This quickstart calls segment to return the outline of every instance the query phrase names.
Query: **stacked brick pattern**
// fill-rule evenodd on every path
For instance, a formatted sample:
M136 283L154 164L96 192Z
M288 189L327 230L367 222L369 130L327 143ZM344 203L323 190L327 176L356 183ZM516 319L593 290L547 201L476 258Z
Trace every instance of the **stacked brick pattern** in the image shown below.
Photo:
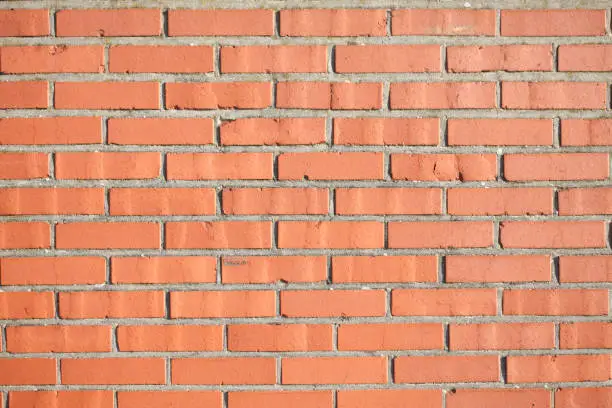
M53 9L11 9L8 2L0 3L0 394L3 408L259 407L334 408L587 408L611 408L612 288L610 149L612 143L610 10L428 9L86 9L62 8L60 0Z

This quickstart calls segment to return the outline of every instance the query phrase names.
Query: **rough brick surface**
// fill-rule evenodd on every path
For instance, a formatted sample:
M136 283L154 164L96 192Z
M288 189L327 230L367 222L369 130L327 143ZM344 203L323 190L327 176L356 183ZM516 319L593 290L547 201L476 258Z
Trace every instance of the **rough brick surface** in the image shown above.
M0 408L255 408L611 408L612 292L612 145L610 1L444 0L387 1L211 0L102 1L0 1Z

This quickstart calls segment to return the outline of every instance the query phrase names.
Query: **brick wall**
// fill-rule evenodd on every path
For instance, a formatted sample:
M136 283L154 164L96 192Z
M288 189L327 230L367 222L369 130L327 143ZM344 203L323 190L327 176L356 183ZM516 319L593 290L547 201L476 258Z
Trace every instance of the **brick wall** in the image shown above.
M376 0L357 5L338 2L173 2L44 1L0 2L0 405L4 408L265 407L334 408L612 408L610 291L612 284L610 150L612 143L610 2L557 3L573 9L542 9L540 2L450 1L445 4L417 0L408 6Z

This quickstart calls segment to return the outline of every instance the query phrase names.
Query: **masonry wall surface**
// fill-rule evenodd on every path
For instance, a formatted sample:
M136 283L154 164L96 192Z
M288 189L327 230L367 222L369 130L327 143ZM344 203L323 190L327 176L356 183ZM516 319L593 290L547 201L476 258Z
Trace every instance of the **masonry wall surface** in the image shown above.
M612 345L610 220L612 201L610 178L612 50L610 1L245 1L0 1L0 408L267 407L338 408L612 408L611 352Z

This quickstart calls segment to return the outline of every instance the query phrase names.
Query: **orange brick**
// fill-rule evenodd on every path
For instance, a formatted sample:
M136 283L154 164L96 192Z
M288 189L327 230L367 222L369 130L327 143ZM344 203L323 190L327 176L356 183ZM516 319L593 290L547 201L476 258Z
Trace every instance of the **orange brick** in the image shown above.
M495 83L491 82L404 82L400 83L392 83L390 87L390 109L484 109L496 107L496 94Z
M381 290L315 290L311 291L306 290L302 291L283 291L280 293L281 307L281 315L285 317L317 317L362 316L367 317L380 316L384 316L385 312L385 293Z
M172 384L182 385L191 384L232 385L233 384L274 384L276 379L276 362L274 358L246 358L216 358L198 359L178 358L172 360Z
M31 249L50 248L50 225L45 222L0 222L0 249Z
M386 357L380 356L374 357L306 357L282 358L282 384L378 384L387 382L387 361Z
M50 29L49 20L50 22L49 10L45 9L4 9L0 11L0 37L22 37L45 36L50 33Z
M246 180L269 179L273 178L273 157L272 153L255 152L251 153L171 153L167 155L167 176L169 180L204 180L227 179L242 179Z
M216 280L216 257L193 256L177 257L179 256L148 257L140 256L138 257L113 257L111 261L111 277L112 283L137 284L189 283L214 283Z
M165 88L166 92L165 105L167 109L199 109L203 110L218 109L257 109L270 107L272 102L272 87L270 82L207 82L205 83L166 83Z
M501 100L502 108L508 109L605 109L606 89L606 83L586 82L508 82L504 81L501 88L502 96Z
M555 329L553 323L491 323L487 324L451 324L449 328L450 350L480 350L551 349L555 347L555 342L554 337Z
M59 294L59 315L64 319L96 319L119 318L146 318L163 317L165 308L163 292L143 291L95 291L91 292L65 292Z
M612 188L601 187L603 188L574 188L566 190L562 190L558 192L559 215L589 215L612 214Z
M216 200L215 190L211 188L112 188L110 191L110 215L208 215L215 214Z
M99 117L46 117L44 118L3 118L0 122L0 144L7 145L12 145L79 144L98 144L102 142L101 121Z
M553 142L553 122L549 119L448 119L448 141L449 145L488 145L492 146L505 145L515 146L540 145L545 145L550 146Z
M324 37L347 36L385 36L387 20L386 10L346 9L291 9L280 11L280 36L315 36Z
M17 358L4 358L0 360L0 384L5 385L52 385L56 384L56 360L49 358L29 358L25 359Z
M325 249L358 248L362 249L371 248L382 248L384 243L384 227L382 223L375 221L279 221L278 225L278 248L294 248Z
M548 154L512 154L504 156L504 176L508 181L569 180L600 180L607 179L609 175L609 158L607 153L550 153Z
M298 152L294 153L282 153L278 159L278 165L279 179L286 180L377 180L383 179L383 154L378 152Z
M123 46L114 46L110 47L109 56L109 72L132 73L147 73L151 72L168 73L205 73L213 71L213 48L209 46L140 46L127 45Z
M83 214L87 215L104 214L104 189L100 188L52 188L5 188L0 191L0 215L46 215L50 214L61 215Z
M48 106L48 83L45 81L4 81L0 83L0 109L34 109L41 108L46 109Z
M57 241L55 246L60 249L155 249L160 247L160 228L158 223L149 222L75 222L73 223L63 223L56 226Z
M578 44L576 45L561 45L558 50L559 67L559 71L572 71L576 72L585 71L608 71L612 70L612 49L609 45L601 44L594 45L586 44Z
M131 110L160 109L159 95L160 91L158 82L123 82L109 81L107 82L55 82L55 108L60 109L127 109Z
M274 28L274 16L272 10L255 9L243 10L227 9L203 10L181 9L172 9L168 11L168 36L269 36L273 35Z
M264 406L268 408L283 408L287 407L306 408L328 408L332 407L332 391L324 391L242 391L238 392L230 391L228 394L228 402L230 407L237 408L250 408L256 406Z
M333 125L333 132L334 144L347 145L437 145L439 140L439 118L334 118Z
M549 256L541 255L496 255L489 256L465 255L452 255L446 257L446 282L452 283L459 282L474 282L478 283L489 282L549 282L551 279L551 260Z
M343 351L347 350L352 351L406 350L423 350L436 349L440 350L444 348L443 325L435 323L411 324L395 324L342 324L338 329L338 349Z
M536 408L550 408L551 395L549 390L541 389L531 389L457 389L456 392L446 393L446 400L447 408L471 408L475 407L484 408L497 408L500 401L504 401L504 404L508 406L523 406Z
M441 210L441 190L430 188L340 188L335 190L336 203L335 208L337 214L346 215L365 215L369 214L392 215L402 215L439 214Z
M550 382L604 381L610 380L610 355L555 355L507 356L507 383Z
M109 390L90 390L86 391L11 391L9 395L11 406L18 408L27 408L46 407L55 408L78 407L113 408L113 392Z
M495 35L495 10L427 9L408 9L404 10L392 10L392 35L422 35L426 36L431 35L486 35L490 36Z
M239 119L223 122L220 127L220 136L221 144L226 145L307 145L325 143L326 123L325 118L239 118Z
M499 377L499 358L495 355L469 355L467 356L401 356L394 359L394 373L395 381L399 383L438 383L459 382L463 383L472 382L491 382L498 381Z
M254 256L252 257L223 257L221 262L222 264L222 282L231 284L234 283L265 283L288 282L319 282L327 280L327 261L325 256L280 256L276 257L260 256Z
M595 315L604 315L608 314L607 289L515 289L513 290L505 290L503 297L503 313L507 315L536 315L547 316L580 315L588 316Z
M213 408L222 408L222 394L218 391L195 391L191 390L185 391L121 391L117 392L118 408L127 408L140 406L151 408L158 408L171 407L176 404L179 406L199 406Z
M7 327L7 351L14 353L58 353L99 352L111 352L111 326L78 326L23 326Z
M214 318L237 317L268 317L276 315L276 305L275 292L271 291L250 291L211 291L199 292L195 291L183 292L172 292L170 298L170 312L172 318Z
M604 222L599 221L506 221L500 224L500 243L505 248L588 248L605 247L606 243L605 230Z
M37 46L3 47L0 50L0 63L3 73L23 74L26 73L93 73L104 72L104 49L100 46L78 46L52 45L50 46Z
M522 71L552 71L552 50L550 45L511 45L489 46L477 46L452 46L447 48L447 69L451 72Z
M394 180L439 181L486 181L495 180L497 173L497 157L493 154L400 154L391 154L391 175Z
M23 179L46 178L49 176L49 172L48 168L49 164L49 156L45 153L40 153L2 152L0 155L0 167L2 170L0 173L0 179Z
M436 256L334 256L332 259L332 278L334 283L377 282L375 283L396 282L437 282L437 266L438 262Z
M612 388L606 386L599 388L559 388L555 390L555 404L556 408L573 408L578 407L601 408L605 408L612 405Z
M402 408L406 406L406 402L409 401L420 408L439 408L442 404L442 392L438 390L421 389L417 390L413 389L370 389L366 390L339 390L337 394L337 408L352 408L356 407L365 408Z
M210 222L172 222L166 223L166 248L170 249L207 248L211 249L216 248L260 249L271 248L272 242L272 232L271 223L266 221L214 221Z
M591 120L579 119L565 119L561 121L561 144L564 146L605 146L612 145L612 120L604 119L595 119Z
M296 214L328 214L328 210L329 202L327 189L301 188L229 188L222 191L223 214L242 214L246 215L267 214L281 215Z
M573 282L612 282L612 256L561 256L559 259L560 275L559 279L562 283Z
M220 49L220 68L222 73L314 73L327 71L327 47L323 46L274 45L264 45L260 46L225 46Z
M71 384L96 385L123 385L140 384L144 385L165 384L165 360L162 358L140 358L109 358L65 359L61 359L62 384L71 385Z
M127 9L101 10L81 9L59 10L56 14L56 34L60 37L73 37L88 36L101 37L124 36L157 36L162 33L161 14L159 9L133 9Z
M154 326L119 326L117 329L117 335L118 349L123 352L128 351L141 351L146 352L157 351L161 352L172 351L182 351L186 352L203 351L221 351L223 348L223 333L222 326L211 326L158 325Z
M395 316L446 316L495 315L496 311L496 299L497 297L495 289L484 289L479 288L475 289L396 289L392 291L392 314Z
M264 351L282 352L297 351L332 351L332 327L329 325L317 325L295 324L279 325L275 324L261 325L245 324L243 325L229 325L227 333L228 337L227 344L228 350L233 351L251 351L255 352Z
M161 162L159 152L58 152L55 157L56 167L55 171L57 179L150 179L159 177Z
M0 319L44 319L53 318L55 311L54 292L0 292ZM7 360L0 360L0 362Z
M388 244L389 248L474 248L489 247L493 245L493 224L488 221L441 221L437 222L388 222Z
M372 72L393 73L416 72L440 72L440 47L436 45L338 45L335 49L335 71L339 73L367 73Z
M612 348L612 322L574 322L570 323L564 323L560 325L560 348L565 349L608 349Z
M110 118L108 121L108 141L110 144L131 145L204 145L213 143L214 127L213 119L207 118Z
M27 258L0 258L0 281L2 285L64 285L87 284L102 284L106 281L105 260L101 257L31 257Z
M553 190L548 188L453 188L448 190L447 195L447 208L449 214L462 215L550 215L553 211Z
M363 110L380 109L382 105L382 83L360 82L355 83L343 82L278 82L276 96L276 107L290 109L341 110L359 109Z
M586 10L501 10L501 36L593 36L605 34L605 10Z

